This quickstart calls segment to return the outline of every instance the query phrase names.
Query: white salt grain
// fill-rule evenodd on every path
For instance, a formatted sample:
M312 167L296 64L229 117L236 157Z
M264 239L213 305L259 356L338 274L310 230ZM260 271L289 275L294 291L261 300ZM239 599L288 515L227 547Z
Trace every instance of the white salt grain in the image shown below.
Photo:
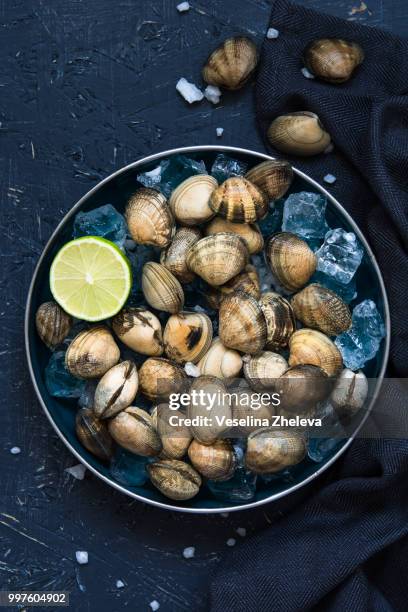
M10 453L14 455L20 454L21 452L21 448L16 446L10 449Z
M224 518L228 518L229 514L230 513L221 513L221 516Z
M191 104L203 100L204 95L200 89L196 87L193 83L188 82L185 78L180 78L176 85L176 89L185 100Z
M226 546L232 547L236 544L236 540L233 538L229 538L231 539L228 539L226 543L228 545Z
M246 528L240 527L239 526L236 530L236 531L241 537L245 537L246 535Z
M194 364L190 362L187 362L184 367L185 371L188 376L197 377L201 376L200 375L200 369Z
M86 471L86 467L82 464L78 464L76 465L65 469L65 473L66 472L71 475L75 478L79 480L83 480Z
M183 551L183 557L187 559L193 558L195 554L195 547L191 547L193 546L189 547L186 547Z
M176 6L177 9L180 13L188 11L190 8L189 2L182 2Z
M216 133L217 137L222 137L222 136L224 132L224 128L219 127L217 128L216 129Z
M213 104L218 104L220 100L222 93L220 89L217 86L209 85L205 88L204 93L204 95L208 101L209 101Z
M330 174L328 174L323 177L324 182L325 182L329 184L333 184L335 183L337 179L334 175Z
M324 154L328 154L332 152L333 152L334 148L334 147L333 143L330 143L324 151Z
M156 600L154 600L150 602L149 605L153 612L157 611L160 607L160 605L158 601Z
M116 587L119 589L124 588L125 584L122 580L121 581L120 579L116 581Z
M305 67L304 66L301 70L302 73L305 78L310 79L315 79L315 76Z
M89 563L88 562L88 552L86 551L76 551L76 554L75 552L77 562L81 565Z
M279 37L279 32L277 29L273 28L269 28L267 31L266 35L267 39L275 39Z

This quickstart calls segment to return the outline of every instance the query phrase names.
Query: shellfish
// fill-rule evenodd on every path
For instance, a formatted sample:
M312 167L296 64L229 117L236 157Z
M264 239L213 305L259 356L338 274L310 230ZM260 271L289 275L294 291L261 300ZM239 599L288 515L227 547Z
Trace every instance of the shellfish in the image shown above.
M260 296L260 280L256 269L253 265L249 264L238 274L222 286L214 288L209 288L206 293L206 298L210 307L214 309L218 309L222 300L225 296L230 295L239 291L249 294L258 300Z
M112 320L112 327L116 335L123 343L134 351L143 355L158 356L162 354L164 349L161 324L158 318L151 312L142 308L128 307L119 312Z
M139 369L139 389L150 401L166 401L169 397L171 393L178 393L182 391L188 379L186 374L183 368L167 359L150 357L146 360Z
M225 218L229 221L239 223L255 223L258 219L262 219L267 214L269 205L267 196L255 185L243 177L231 177L214 190L211 196L209 204L213 211Z
M247 248L244 240L236 234L228 233L220 233L203 238L190 248L187 254L187 264L190 270L196 273L208 283L214 286L222 285L238 274L245 266L248 262L249 257Z
M223 87L232 90L240 89L247 81L255 70L258 60L258 56L256 46L249 38L243 37L233 37L225 40L209 57L203 69L202 74L204 81L211 85Z
M155 309L171 313L179 312L183 308L184 302L184 293L181 284L173 274L164 266L155 262L149 262L144 265L142 275L142 290L147 302Z
M294 234L287 232L282 232L273 235L267 242L265 252L267 261L273 274L281 285L289 291L294 291L304 286L308 281L315 271L317 264L316 256L305 241Z
M226 347L254 355L263 349L267 338L267 330L265 318L258 301L251 296L241 292L236 292L224 298L221 303L219 313L219 335L222 342Z
M172 242L166 251L162 251L160 261L181 283L188 283L193 280L195 275L188 268L186 260L186 256L189 249L192 246L202 237L199 228L192 228L182 227L177 230Z
M195 424L191 424L190 429L194 438L203 444L212 444L227 428L225 420L231 418L231 408L226 387L222 380L211 376L201 376L195 378L190 388L190 403L187 410L188 416ZM208 423L204 420L212 417Z
M291 337L289 341L290 354L289 361L289 366L304 365L314 365L323 369L329 377L337 376L342 368L342 357L340 352L336 345L324 334L316 330L304 328L295 332Z
M95 391L93 410L98 418L110 418L125 408L131 405L136 395L138 387L138 378L136 366L132 361L128 360L120 363L108 370L100 380Z
M356 413L364 406L368 393L368 382L366 376L362 371L354 372L349 369L344 369L341 373L336 382L330 398L330 402L340 417L348 417L352 416Z
M165 197L159 191L149 188L141 188L134 193L130 198L127 204L125 214L130 234L133 240L140 244L147 244L164 248L170 243L175 231L175 225L173 216Z
M127 450L136 454L148 457L158 455L162 449L161 439L153 425L151 417L147 412L139 408L131 406L121 411L109 421L108 425L109 431L114 440L121 446Z
M246 356L242 359L244 363L243 367L244 375L253 390L257 391L270 390L276 388L277 380L287 370L288 364L285 358L279 354L268 351L264 351L254 356Z
M313 283L302 290L293 297L291 302L295 316L300 321L307 327L317 329L330 336L338 335L346 331L350 328L352 322L349 308L345 302L334 292L318 284Z
M281 405L283 409L296 409L298 414L305 412L310 408L327 397L330 392L331 382L326 373L322 368L314 365L298 365L289 368L283 373L277 383L276 388L280 395L281 399Z
M71 342L66 352L65 361L67 368L72 375L84 379L101 377L120 360L120 351L108 328L103 326L97 326L90 329L80 332Z
M79 410L76 416L75 425L76 435L83 446L91 453L103 461L109 461L113 453L113 440L109 433L107 424L96 417L93 410L84 408Z
M264 474L277 472L302 461L306 454L306 442L304 436L294 431L276 430L272 428L266 428L255 431L248 436L248 441L245 459L246 467L255 473Z
M205 477L214 480L226 480L232 476L235 466L235 458L233 448L229 441L225 440L216 440L212 445L206 445L201 443L194 439L189 446L188 453L190 460L196 470Z
M260 252L263 248L264 244L264 240L261 232L256 224L240 223L234 223L216 215L205 228L205 232L206 236L219 233L235 233L241 236L245 241L250 255Z
M201 477L193 467L183 461L172 459L161 459L151 464L146 467L152 483L162 494L171 499L176 500L185 500L190 499L196 495L200 488L202 481Z
M282 115L273 120L268 129L267 135L270 142L275 148L283 152L294 155L307 156L312 156L324 152L331 143L331 137L325 130L318 116L314 113L306 111L301 111L288 114Z
M195 175L184 180L172 193L170 197L170 207L178 222L185 225L195 225L208 221L214 214L209 205L209 201L212 193L218 186L216 179L208 175Z
M151 414L154 425L161 439L163 449L161 455L163 458L180 459L185 455L192 440L192 435L189 428L184 423L185 415L178 410L174 410L169 408L168 404L160 404L154 408Z
M165 351L168 358L179 363L191 362L196 363L204 356L211 344L213 331L211 319L205 314L189 312L184 312L170 316L165 327L163 338L165 347Z
M354 71L364 60L364 52L359 44L339 39L333 39L325 38L316 40L309 44L305 49L303 55L306 67L317 77L331 83L342 83L350 79Z
M275 200L281 198L288 190L293 180L293 170L291 164L284 160L275 159L265 161L253 167L245 174L245 178L254 184L266 194L270 200Z
M36 313L36 327L38 334L43 342L50 348L54 348L64 340L71 330L73 320L71 316L66 313L54 300L41 304Z
M296 329L296 323L292 307L288 300L287 300L279 294L274 292L267 292L262 294L259 304L266 320L267 332L267 340L265 348L271 350L280 350L286 347L290 337Z
M240 355L237 351L228 348L223 345L219 337L213 339L213 341L207 352L198 363L198 367L200 371L201 375L205 375L214 376L222 379L227 378L232 378L238 376L242 368L242 359Z

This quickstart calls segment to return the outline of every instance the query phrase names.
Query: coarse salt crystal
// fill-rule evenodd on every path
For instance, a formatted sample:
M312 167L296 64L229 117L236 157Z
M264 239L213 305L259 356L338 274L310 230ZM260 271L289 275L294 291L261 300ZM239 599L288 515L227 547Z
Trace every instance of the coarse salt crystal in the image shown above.
M119 589L124 588L125 584L122 580L121 581L120 579L116 581L116 587Z
M305 78L310 79L315 79L315 76L305 67L304 66L301 70L302 73Z
M224 132L224 128L219 127L217 128L216 129L216 133L217 137L222 137L222 136Z
M150 602L149 605L153 612L157 611L160 607L160 605L158 601L156 600L154 600Z
M228 518L229 514L230 513L221 513L221 516L224 518Z
M277 29L273 28L269 28L267 31L266 35L267 39L275 39L279 37L279 32Z
M324 182L325 182L329 184L333 184L335 183L337 179L334 175L330 174L328 174L323 177Z
M192 83L188 82L184 77L180 78L176 85L176 89L185 100L191 104L203 100L204 96L203 92Z
M239 526L236 530L236 531L241 537L245 537L246 535L246 528L240 527Z
M204 93L204 95L208 101L209 101L213 104L218 104L220 100L222 93L221 91L217 86L209 85L205 88Z
M75 478L79 480L83 480L86 471L86 467L82 464L77 464L77 465L66 468L65 471L66 472L71 475Z
M88 562L88 552L86 551L76 551L76 554L75 552L77 562L81 565L89 563Z
M16 455L21 453L21 451L20 447L15 446L11 448L10 451L11 454Z
M195 554L195 547L191 547L193 546L189 547L186 547L183 551L183 557L187 559L193 558Z
M187 362L184 367L185 371L188 376L197 377L201 376L200 375L200 369L194 364L190 362Z
M229 538L231 539L228 539L226 543L228 545L226 546L232 547L236 544L236 540L233 538Z
M176 6L177 10L182 13L187 11L190 9L190 5L189 2L182 2Z

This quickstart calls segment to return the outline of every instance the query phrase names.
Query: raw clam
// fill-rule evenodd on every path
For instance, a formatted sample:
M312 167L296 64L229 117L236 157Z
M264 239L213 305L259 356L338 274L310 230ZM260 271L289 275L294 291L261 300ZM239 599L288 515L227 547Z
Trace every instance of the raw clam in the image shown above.
M93 410L84 408L78 411L76 418L76 433L79 440L84 447L91 453L103 461L109 461L113 453L113 441L108 430L107 424L96 417Z
M304 156L312 156L323 152L331 144L331 137L325 130L318 116L312 112L304 111L282 115L276 118L270 125L267 133L270 143L277 149L288 154Z
M223 345L220 338L216 337L207 352L197 364L202 375L214 376L223 379L237 377L241 371L242 365L242 359L240 355L237 351L228 348Z
M119 312L112 320L112 327L116 335L123 343L134 351L143 355L156 356L160 356L164 350L161 324L158 318L151 312L142 308L128 307Z
M264 351L254 356L245 356L243 359L244 364L243 369L245 377L253 390L258 391L265 391L274 389L280 376L287 370L288 364L285 358L277 353L268 351Z
M196 440L192 440L188 450L188 455L192 464L197 471L208 479L217 480L226 480L232 476L235 468L235 458L233 449L231 443L227 440L216 440L212 445L206 445L201 443Z
M341 373L336 382L330 398L330 402L337 412L341 417L348 416L352 416L362 408L366 400L368 393L368 382L366 376L362 371L354 372L349 369L344 369Z
M177 230L174 239L166 251L162 251L160 261L181 283L190 283L194 278L194 274L188 269L186 261L186 255L188 250L192 246L202 237L199 228L189 228L185 227Z
M166 355L170 359L179 363L184 363L188 362L197 363L204 356L211 344L213 331L211 319L205 314L192 312L183 312L171 316L168 320L164 332L163 337Z
M188 407L188 418L197 421L191 423L191 431L195 439L204 444L212 444L228 428L224 420L231 418L231 409L228 397L227 389L222 380L212 376L200 376L194 379L189 391L190 395L190 403ZM207 417L210 421L206 422Z
M295 316L300 321L307 327L317 329L330 336L338 335L348 330L352 323L350 311L348 305L334 292L318 284L314 283L306 287L292 298L291 302Z
M131 405L136 395L138 387L138 376L135 364L132 361L128 360L120 363L108 370L100 380L95 391L93 410L98 418L110 418L125 408Z
M170 197L170 207L178 222L185 225L194 225L203 223L209 220L214 214L209 205L209 201L212 193L218 184L214 177L207 175L196 175L188 178L181 183L172 193Z
M180 459L185 455L192 440L192 435L189 428L184 423L185 415L178 410L174 410L169 408L168 404L160 404L154 408L151 414L154 425L160 436L163 448L161 455L163 458L176 459Z
M180 283L177 279L167 268L160 264L153 262L149 262L144 265L142 275L142 290L145 298L149 305L158 310L173 313L179 312L183 308L184 302L184 295L182 287Z
M293 179L293 170L291 164L284 160L275 159L265 161L253 167L245 174L245 178L254 184L266 194L270 200L275 200L280 198L288 191Z
M159 435L153 425L151 417L147 412L139 408L131 406L122 411L109 421L108 427L111 435L118 444L129 451L136 454L148 457L158 455L162 449L162 446Z
M255 473L264 474L277 472L302 461L306 454L306 442L303 435L294 431L276 430L272 428L266 428L257 430L248 436L247 448L245 457L246 467Z
M266 322L260 306L257 300L250 295L240 292L236 292L224 298L221 303L219 313L219 333L221 341L226 347L254 355L263 349L267 338L267 333Z
M246 436L250 433L260 428L259 420L262 420L262 424L266 422L268 426L272 425L272 418L277 412L276 406L272 402L272 398L266 399L267 394L265 391L261 394L252 390L245 381L241 380L236 382L229 390L231 397L231 406L233 419L243 420L233 432L238 437ZM254 419L251 423L251 416Z
M265 348L272 350L279 350L286 347L290 337L296 329L296 323L292 307L288 301L278 293L272 292L267 292L262 295L259 303L266 320L267 330L267 341Z
M103 326L97 326L90 329L80 332L71 342L66 352L65 361L67 368L71 374L79 378L97 378L102 376L119 361L120 355L120 351L108 328Z
M222 285L238 274L245 266L248 262L249 257L247 248L244 240L236 234L228 233L220 233L203 238L190 248L187 254L187 264L190 269L211 285L216 286Z
M267 214L269 205L267 196L260 189L245 178L237 176L229 178L213 191L210 200L210 206L214 212L224 217L229 221L239 223L255 223L258 219L262 219Z
M147 244L164 248L170 243L175 231L175 225L173 215L167 202L165 197L157 190L149 188L141 188L134 193L128 201L125 214L130 234L133 240L140 244Z
M306 411L311 407L326 398L330 392L331 382L326 373L322 368L314 365L298 365L289 368L283 373L278 381L276 388L280 395L282 408L290 410L295 409L299 414Z
M183 390L187 380L187 376L183 368L179 365L163 358L156 358L152 357L147 359L143 364L139 370L139 387L141 392L151 401L164 401L168 399L171 393L178 393Z
M214 309L218 309L222 300L225 296L230 295L239 291L251 295L258 300L260 296L260 282L257 270L253 265L248 264L242 272L220 287L213 288L209 288L206 293L206 298L210 307Z
M304 365L314 365L323 369L330 378L338 375L342 367L342 357L340 352L336 345L324 334L316 330L304 328L295 332L291 337L289 341L290 354L289 361L289 366Z
M294 291L304 286L308 281L315 271L317 264L316 256L305 241L294 234L287 232L282 232L273 235L267 242L265 251L267 261L273 274L281 285L289 291Z
M223 87L232 90L240 89L247 81L255 70L258 60L257 50L255 44L249 39L245 37L234 37L226 40L209 57L203 69L202 74L204 81L211 85Z
M41 304L36 313L36 327L38 334L43 342L50 348L53 348L62 342L69 333L72 326L72 317L65 312L54 300Z
M201 477L192 466L182 461L171 459L161 459L151 464L146 467L152 483L162 494L171 499L176 500L185 500L190 499L198 493L202 481Z
M205 228L205 232L206 236L219 233L235 233L241 236L245 241L250 255L260 252L263 248L264 244L264 240L261 232L256 224L240 223L234 223L216 215Z
M340 39L330 39L326 38L316 40L309 44L304 51L304 59L306 67L317 77L331 83L342 83L350 79L354 71L364 61L364 52L360 45L354 42L350 42Z

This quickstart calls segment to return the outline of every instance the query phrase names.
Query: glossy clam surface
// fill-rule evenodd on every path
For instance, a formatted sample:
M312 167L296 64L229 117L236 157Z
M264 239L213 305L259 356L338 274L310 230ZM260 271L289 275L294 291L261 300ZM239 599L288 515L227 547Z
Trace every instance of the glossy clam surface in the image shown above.
M279 498L309 481L339 455L345 447L338 448L324 464L316 464L307 459L303 460L304 450L301 440L294 440L289 466L296 466L291 483L276 481L262 483L258 477L259 485L252 501L235 504L216 499L207 489L205 476L189 464L185 450L190 436L185 432L182 444L183 451L171 450L169 458L164 455L149 423L145 425L138 413L131 410L146 410L145 404L139 404L138 399L144 397L140 382L140 365L148 359L167 359L162 338L168 317L190 309L193 304L182 279L170 270L171 282L166 283L173 312L158 310L144 299L141 287L131 307L145 309L157 318L149 332L159 338L154 355L145 354L140 363L136 361L139 378L137 396L130 407L125 408L113 417L98 419L90 412L79 411L82 440L88 440L88 447L79 441L75 432L76 402L52 397L45 386L42 373L50 354L38 336L35 326L35 314L41 304L52 299L47 287L47 271L54 255L68 238L75 214L80 210L88 211L108 201L124 214L126 203L138 187L136 175L154 168L160 160L172 156L171 152L131 164L96 187L67 216L47 246L35 272L28 302L26 321L26 336L30 370L36 391L47 415L66 445L93 472L110 485L135 498L160 507L198 512L220 512L258 505ZM388 326L388 307L381 277L368 245L359 230L335 200L310 179L294 168L294 178L287 193L305 190L323 193L328 197L329 223L331 227L343 227L348 231L354 231L366 252L363 272L367 276L363 284L359 275L357 283L360 298L374 298ZM130 421L133 434L128 443L131 448L135 448L134 444L142 444L142 450L150 457L148 465L149 479L144 487L131 487L120 484L111 477L108 461L116 448L107 424L122 413L121 421ZM201 356L195 367L205 364L205 374L212 376L217 372L228 378L236 373L242 377L242 357L248 352L224 345L217 328L212 343L216 348L212 354ZM268 160L267 156L239 150L219 147L201 147L183 150L181 154L203 160L210 169L218 152L246 161L249 170ZM108 352L95 348L102 363L109 354L109 364L103 363L94 383L119 362L114 345L121 347L121 351L134 350L125 345L112 326L108 343ZM350 387L354 379L350 377L333 395L339 412L353 411L365 393L363 382L360 394L351 394ZM377 357L365 371L366 377L381 380L388 350L388 336ZM261 340L256 347L248 347L255 357L258 351L269 351L267 322L261 309L254 306L253 310L263 315L260 319ZM202 449L204 458L211 457L217 467L216 478L228 474L228 454L220 442L221 458ZM293 342L294 354L290 360L290 346L286 348L290 368L298 367L296 361L307 361L314 358L303 354ZM282 444L265 445L267 470L277 464L272 452L281 450ZM286 299L290 305L292 297L310 283L313 271L308 280L301 286L291 290ZM185 381L184 365L169 360L177 369L177 380ZM205 227L213 221L210 219L199 225L201 235L205 237ZM150 373L144 380L145 389L151 394ZM336 372L340 369L335 356L330 361ZM376 382L370 392L370 402L380 382ZM205 282L203 278L203 302L197 302L205 308ZM312 344L312 354L321 353L321 348ZM263 230L261 221L262 236L266 243L270 235ZM260 474L265 472L265 463L256 468ZM149 402L165 401L153 395ZM111 429L121 439L121 425L117 430ZM289 459L284 457L278 465L288 464ZM161 377L161 363L155 377ZM249 264L247 255L242 270ZM152 262L159 264L159 258L152 258ZM126 359L132 357L132 353L126 352ZM72 363L82 364L80 358ZM189 270L197 279L197 272ZM165 249L169 249L173 236Z

